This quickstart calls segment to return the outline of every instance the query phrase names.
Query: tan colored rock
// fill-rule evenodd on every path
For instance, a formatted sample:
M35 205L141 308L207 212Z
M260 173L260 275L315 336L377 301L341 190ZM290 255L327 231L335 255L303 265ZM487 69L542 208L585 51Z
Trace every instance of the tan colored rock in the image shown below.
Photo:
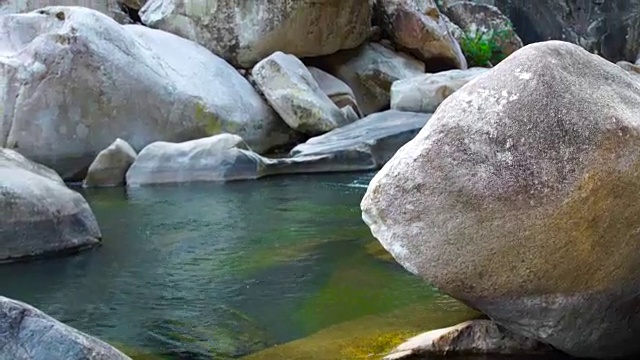
M370 43L362 46L357 49L344 51L325 57L314 59L313 63L346 83L354 92L360 109L365 116L387 108L390 101L390 91L392 83L398 80L413 77L424 73L426 67L423 63L408 55L395 52L378 43Z
M417 58L425 62L428 71L433 72L450 69L467 69L467 61L457 41L448 30L446 21L438 9L435 0L375 0L375 17L377 22L386 34L403 50L413 55Z
M383 360L407 360L446 356L503 355L535 355L546 354L555 352L552 348L538 341L518 335L504 328L489 320L473 320L449 327L430 331L414 337L401 344L388 355Z
M636 310L640 300L640 239L640 117L640 85L620 67L569 42L551 41L524 46L484 75L477 78L446 99L418 135L398 151L371 182L361 204L364 219L374 235L400 264L446 293L487 314L492 320L520 335L534 338L576 357L613 358L640 353L640 313Z
M485 34L491 34L492 37L500 47L504 55L508 56L522 47L523 45L522 41L516 33L511 24L511 22L499 9L494 6L476 3L471 1L457 1L444 8L444 12L452 22L456 24L464 31L472 34L478 32Z
M88 170L87 175L83 182L83 186L88 187L110 187L123 185L125 180L125 176L128 169L135 160L137 155L134 149L124 140L118 138L108 147L99 153L94 161L90 166Z
M261 61L252 69L251 73L253 80L272 107L291 128L299 132L312 136L322 134L347 123L347 119L341 111L320 87L311 73L301 61L292 55L283 53L278 51Z
M140 12L141 18L146 25L176 34L199 43L237 67L249 68L276 51L281 51L301 58L331 54L340 50L358 47L370 34L371 10L368 0L328 0L306 1L277 0L267 1L225 0L149 0Z
M391 90L391 108L402 111L433 113L444 100L456 91L478 76L489 71L485 68L471 68L464 70L450 70L432 74L425 74L410 78L399 80L393 83Z

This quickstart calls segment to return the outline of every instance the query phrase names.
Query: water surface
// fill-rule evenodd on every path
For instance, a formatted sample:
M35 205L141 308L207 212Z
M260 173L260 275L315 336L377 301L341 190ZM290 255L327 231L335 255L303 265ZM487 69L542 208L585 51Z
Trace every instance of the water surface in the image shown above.
M361 220L359 203L373 174L347 174L286 177L222 184L210 183L128 189L107 189L83 191L95 212L103 233L103 246L76 256L0 267L0 294L30 303L63 322L127 350L134 349L167 359L233 359L349 324L351 330L338 336L345 338L370 329L376 321L392 315L392 325L399 328L426 315L440 322L413 324L425 328L445 322L454 322L469 310L438 293L385 256ZM322 359L341 358L329 352ZM393 314L404 309L404 317ZM269 355L269 359L278 360L278 355ZM294 356L282 354L283 360Z

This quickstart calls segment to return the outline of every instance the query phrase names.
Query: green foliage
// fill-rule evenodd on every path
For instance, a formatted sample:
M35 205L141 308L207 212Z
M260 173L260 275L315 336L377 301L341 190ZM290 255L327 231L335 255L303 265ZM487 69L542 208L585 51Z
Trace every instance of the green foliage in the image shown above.
M470 66L490 67L496 65L506 57L500 45L506 42L511 34L511 29L502 29L498 31L491 30L483 31L476 29L464 32L460 44Z

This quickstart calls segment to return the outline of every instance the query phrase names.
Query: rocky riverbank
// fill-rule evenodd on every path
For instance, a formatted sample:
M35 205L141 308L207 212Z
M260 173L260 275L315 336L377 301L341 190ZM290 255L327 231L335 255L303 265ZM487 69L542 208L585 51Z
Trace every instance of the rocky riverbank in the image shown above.
M634 310L637 304L635 272L637 156L638 71L639 2L599 2L580 7L577 0L545 0L533 7L528 1L351 0L338 2L263 2L164 0L111 0L88 5L78 0L40 0L29 2L9 0L0 4L0 66L2 70L0 137L0 262L23 261L84 250L99 245L103 238L94 215L82 196L67 188L64 181L81 181L85 187L141 186L186 182L252 180L275 175L381 169L362 204L364 220L398 262L459 300L479 309L517 336L535 339L572 355L603 357L640 352L633 340L640 329ZM16 336L3 350L21 348L24 339ZM593 264L577 271L576 264Z

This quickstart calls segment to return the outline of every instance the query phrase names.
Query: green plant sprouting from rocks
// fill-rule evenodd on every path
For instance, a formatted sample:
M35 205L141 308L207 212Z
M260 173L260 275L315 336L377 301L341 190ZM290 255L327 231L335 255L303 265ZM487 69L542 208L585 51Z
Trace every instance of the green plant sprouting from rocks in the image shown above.
M512 30L508 28L497 30L490 30L475 28L464 32L460 41L460 44L470 66L491 67L497 64L506 57L502 49L502 45L508 40Z

